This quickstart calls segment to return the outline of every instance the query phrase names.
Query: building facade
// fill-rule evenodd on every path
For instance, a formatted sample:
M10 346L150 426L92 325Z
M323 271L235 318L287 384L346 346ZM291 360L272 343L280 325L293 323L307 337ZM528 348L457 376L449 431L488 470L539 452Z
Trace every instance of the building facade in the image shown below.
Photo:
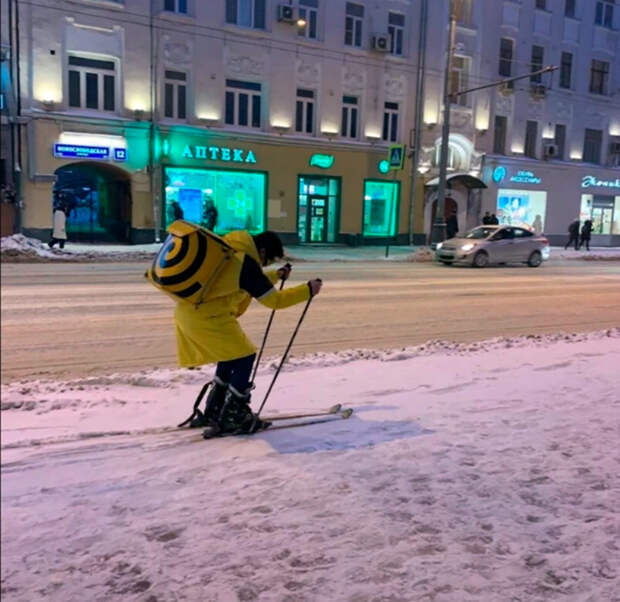
M368 244L426 242L435 210L437 165L441 143L442 99L450 3L425 0L297 0L293 4L268 0L41 0L31 4L12 1L14 34L18 41L19 113L21 228L25 234L46 239L51 231L53 203L69 204L69 238L100 241L150 242L159 239L175 215L203 224L212 205L218 210L217 233L239 228L277 230L286 242ZM620 154L620 66L617 28L620 10L612 1L462 0L456 4L458 21L450 90L455 92L531 72L538 65L560 64L555 74L458 96L452 101L447 212L456 212L461 230L478 224L484 211L496 212L503 222L530 224L560 242L569 221L580 214L595 219L595 244L620 244L620 189L617 159ZM403 170L389 169L388 159L403 159ZM421 68L424 94L417 95Z

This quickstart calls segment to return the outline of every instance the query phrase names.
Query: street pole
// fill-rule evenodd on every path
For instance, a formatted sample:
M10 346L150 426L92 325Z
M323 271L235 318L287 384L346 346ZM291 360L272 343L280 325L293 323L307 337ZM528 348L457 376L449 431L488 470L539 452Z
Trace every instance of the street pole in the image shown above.
M446 61L446 67L444 75L443 102L443 118L442 137L439 170L439 181L437 194L435 218L432 230L431 245L434 248L437 244L445 239L445 232L446 226L445 221L444 210L449 142L450 124L450 110L452 97L450 93L450 79L452 70L455 41L456 19L456 2L459 0L450 0L450 18L449 37Z

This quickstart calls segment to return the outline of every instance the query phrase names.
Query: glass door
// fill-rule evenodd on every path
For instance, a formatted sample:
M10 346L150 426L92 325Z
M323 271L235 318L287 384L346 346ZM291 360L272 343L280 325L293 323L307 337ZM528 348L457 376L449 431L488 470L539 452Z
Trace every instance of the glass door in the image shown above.
M309 195L309 218L308 222L309 230L307 238L308 242L326 242L327 236L327 196Z

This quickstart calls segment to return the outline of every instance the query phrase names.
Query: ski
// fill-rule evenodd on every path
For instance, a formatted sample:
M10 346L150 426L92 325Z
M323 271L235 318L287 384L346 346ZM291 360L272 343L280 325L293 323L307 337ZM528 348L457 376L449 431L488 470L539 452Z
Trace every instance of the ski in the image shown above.
M340 413L342 409L342 404L335 404L335 405L327 409L314 412L301 413L266 416L263 419L269 422L286 420L293 419L299 419L313 417L334 415Z
M353 409L349 408L330 415L324 415L308 420L301 420L296 422L284 424L279 424L262 429L253 433L227 433L219 434L212 428L206 428L203 432L203 438L207 440L211 439L227 437L233 436L252 435L269 431L291 428L295 428L312 425L338 421L340 419L349 419L353 413Z

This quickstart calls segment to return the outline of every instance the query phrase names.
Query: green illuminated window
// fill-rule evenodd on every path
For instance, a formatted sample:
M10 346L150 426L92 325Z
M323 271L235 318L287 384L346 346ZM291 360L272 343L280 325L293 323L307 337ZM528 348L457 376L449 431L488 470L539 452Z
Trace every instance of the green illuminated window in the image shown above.
M266 175L262 173L220 170L206 170L183 168L165 168L165 227L180 216L179 209L182 213L182 219L208 227L221 234L240 229L246 229L253 233L262 232L265 228ZM213 226L214 213L212 207L216 208L217 218Z
M375 236L380 237L395 236L397 231L400 188L400 183L375 180L366 180L364 184L364 212L363 235L367 237Z

